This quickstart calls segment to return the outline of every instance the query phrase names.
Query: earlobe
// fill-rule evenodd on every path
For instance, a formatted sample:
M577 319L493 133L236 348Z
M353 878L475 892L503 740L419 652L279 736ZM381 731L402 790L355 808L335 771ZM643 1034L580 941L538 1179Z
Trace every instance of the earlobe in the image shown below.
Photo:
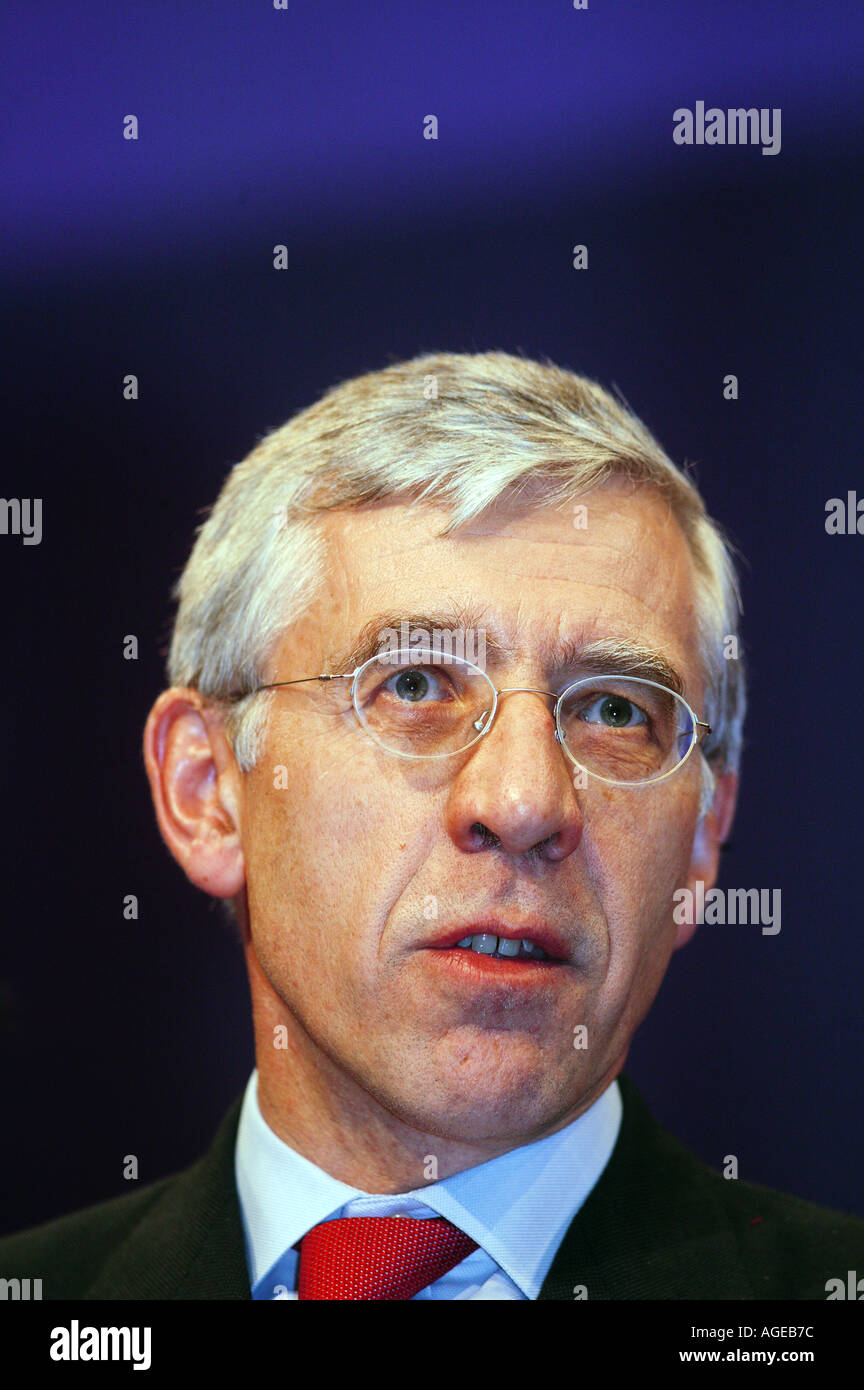
M718 875L720 851L730 832L735 812L738 788L738 776L733 770L716 773L714 793L709 809L697 824L686 885L692 902L695 896L697 882L702 882L705 893L714 886ZM696 929L696 921L687 921L677 925L674 949L679 949L690 941Z
M143 753L159 828L167 847L192 882L214 897L234 897L244 887L245 875L239 826L240 776L221 724L211 711L203 709L198 691L174 687L160 694L149 714L144 733Z

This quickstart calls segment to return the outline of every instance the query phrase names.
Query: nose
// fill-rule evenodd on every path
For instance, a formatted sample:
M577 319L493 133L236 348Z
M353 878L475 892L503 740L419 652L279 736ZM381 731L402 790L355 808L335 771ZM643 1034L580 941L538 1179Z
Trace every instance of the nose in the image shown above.
M520 687L499 691L499 703L493 726L473 748L451 785L446 814L448 834L460 849L470 852L496 844L506 853L519 856L531 852L550 863L563 860L577 848L582 836L582 817L567 760L557 740L550 692Z

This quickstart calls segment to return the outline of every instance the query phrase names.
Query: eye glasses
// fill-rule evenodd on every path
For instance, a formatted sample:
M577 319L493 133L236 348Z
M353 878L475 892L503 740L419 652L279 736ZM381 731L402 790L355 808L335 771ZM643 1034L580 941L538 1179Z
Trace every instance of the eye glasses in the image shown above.
M588 675L570 684L560 694L532 687L496 688L483 670L463 658L432 652L418 652L416 646L377 654L350 673L320 675L263 685L248 694L314 681L349 680L353 708L362 730L389 755L411 759L439 759L454 756L472 747L488 734L498 712L500 696L513 693L534 693L554 699L555 736L568 758L588 775L613 785L636 786L661 781L679 769L700 741L711 732L710 725L699 719L683 697L657 682L625 675Z

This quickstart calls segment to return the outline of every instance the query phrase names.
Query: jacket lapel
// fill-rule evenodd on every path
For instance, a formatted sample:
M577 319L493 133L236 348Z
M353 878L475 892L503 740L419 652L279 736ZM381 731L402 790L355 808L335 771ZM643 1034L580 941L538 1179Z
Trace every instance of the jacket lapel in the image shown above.
M251 1299L245 1255L245 1243L234 1173L234 1150L242 1096L224 1118L209 1150L201 1159L170 1182L154 1197L153 1205L125 1240L115 1250L84 1297L91 1299L160 1299L164 1300Z
M618 1078L623 1100L622 1126L611 1160L568 1229L539 1293L540 1300L569 1300L736 1299L752 1299L755 1295L743 1269L736 1241L716 1194L716 1177L653 1119L632 1082L623 1074Z

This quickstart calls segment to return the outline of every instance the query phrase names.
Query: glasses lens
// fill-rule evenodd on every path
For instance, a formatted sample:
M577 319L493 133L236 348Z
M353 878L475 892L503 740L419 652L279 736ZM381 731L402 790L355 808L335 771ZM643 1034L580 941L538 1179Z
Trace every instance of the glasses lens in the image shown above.
M379 655L362 668L355 683L354 704L360 721L375 741L390 752L410 757L436 757L454 753L468 747L480 737L488 722L494 703L494 688L484 674L459 658L445 654L405 650Z
M600 677L579 682L562 700L559 712L562 740L571 758L588 772L612 782L633 783L653 780L670 772L686 757L694 743L696 727L687 705L674 693L651 682L628 677Z

